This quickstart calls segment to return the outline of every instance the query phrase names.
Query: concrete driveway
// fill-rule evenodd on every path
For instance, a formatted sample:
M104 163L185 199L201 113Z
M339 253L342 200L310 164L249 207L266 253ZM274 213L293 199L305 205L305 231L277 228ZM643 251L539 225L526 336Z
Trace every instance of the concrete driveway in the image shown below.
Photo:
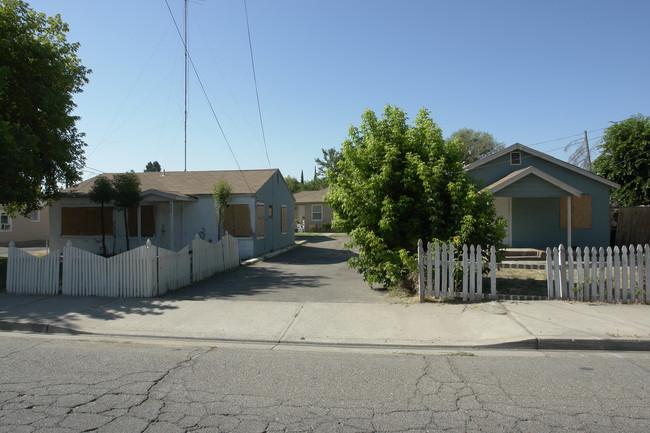
M292 250L263 262L229 271L180 290L166 297L172 299L218 299L244 301L316 302L339 303L390 303L385 293L372 290L355 270L348 268L346 261L355 254L342 246L348 240L347 236L306 236L307 243Z

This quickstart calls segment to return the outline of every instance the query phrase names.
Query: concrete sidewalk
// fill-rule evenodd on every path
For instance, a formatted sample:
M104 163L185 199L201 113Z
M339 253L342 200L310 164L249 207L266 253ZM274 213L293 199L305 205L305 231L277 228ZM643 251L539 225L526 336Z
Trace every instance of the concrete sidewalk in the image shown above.
M0 329L52 333L83 333L111 336L134 336L206 339L220 341L255 342L278 344L316 344L350 346L366 346L446 348L502 348L622 350L650 350L650 306L574 303L559 301L512 301L469 304L350 303L235 301L219 299L122 299L89 297L8 295L0 293Z

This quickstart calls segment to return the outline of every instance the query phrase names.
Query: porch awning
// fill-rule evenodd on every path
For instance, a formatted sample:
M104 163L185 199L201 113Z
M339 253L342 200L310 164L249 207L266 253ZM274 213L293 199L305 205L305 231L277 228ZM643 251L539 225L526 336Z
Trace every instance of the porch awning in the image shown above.
M523 169L515 171L484 188L496 196L509 197L549 197L574 196L578 197L583 194L581 191L565 183L532 165Z
M185 194L174 193L162 191L154 189L149 189L141 192L140 194L142 201L147 202L153 202L162 201L166 202L173 201L189 202L196 201L196 198Z

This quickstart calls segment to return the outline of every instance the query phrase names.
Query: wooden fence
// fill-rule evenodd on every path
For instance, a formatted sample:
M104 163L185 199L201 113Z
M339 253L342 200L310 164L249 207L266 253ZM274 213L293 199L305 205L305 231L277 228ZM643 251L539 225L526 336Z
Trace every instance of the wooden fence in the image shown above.
M562 245L554 249L547 248L547 286L549 299L572 299L586 301L615 302L625 303L644 302L650 302L650 247L647 243L644 248L640 245L634 246L599 248L567 249Z
M496 300L496 250L492 246L489 251L489 260L486 264L489 268L491 285L489 294L483 292L483 272L484 266L482 246L472 246L463 245L462 250L456 256L456 248L454 244L428 243L425 251L421 239L418 243L418 264L419 296L420 302L424 301L426 296L432 296L438 299L460 298L464 301L482 300L486 297Z
M188 246L177 252L154 246L148 239L146 245L113 257L107 258L73 247L70 242L64 247L62 255L58 250L44 257L36 257L17 248L11 242L8 255L7 286L8 293L21 294L59 294L79 296L134 297L151 297L161 295L209 277L219 272L239 266L239 256L237 240L227 234L221 241L214 245L199 239L193 241L194 250L192 256Z
M219 272L238 266L239 262L238 244L236 239L227 233L217 244L212 244L201 239L197 235L192 242L193 258L193 278L195 282L209 277Z
M34 256L15 247L15 243L11 242L8 249L7 276L7 293L19 294L39 294L44 295L55 294L59 291L60 269L60 251L57 250L45 256L41 257Z

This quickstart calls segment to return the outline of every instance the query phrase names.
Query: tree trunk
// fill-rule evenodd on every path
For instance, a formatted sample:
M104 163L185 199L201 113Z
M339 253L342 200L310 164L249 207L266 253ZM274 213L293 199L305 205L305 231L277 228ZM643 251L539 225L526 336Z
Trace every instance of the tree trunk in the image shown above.
M102 255L105 256L107 255L107 252L105 240L105 227L104 206L104 202L101 202L101 220L102 240Z

